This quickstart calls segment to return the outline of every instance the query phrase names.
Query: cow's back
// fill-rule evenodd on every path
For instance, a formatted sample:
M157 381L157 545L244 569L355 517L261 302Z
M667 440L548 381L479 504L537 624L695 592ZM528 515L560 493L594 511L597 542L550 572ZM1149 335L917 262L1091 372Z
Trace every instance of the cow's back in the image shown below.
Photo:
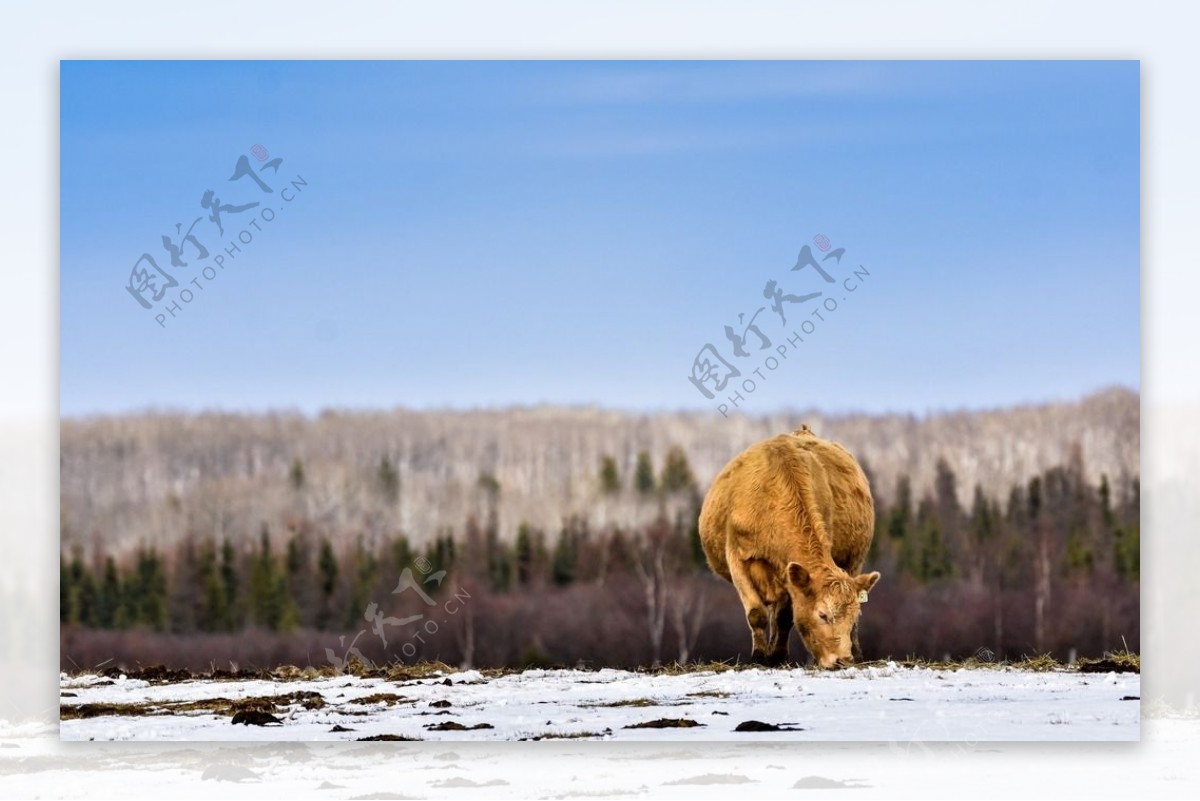
M830 539L831 552L834 562L852 575L859 573L869 551L874 531L875 517L873 500L867 479L859 464L847 450L839 444L809 434L794 437L799 447L811 453L821 466L820 482L814 482L814 489L821 514Z
M756 443L733 459L716 478L705 499L700 518L700 536L711 570L728 580L730 576L726 554L731 543L742 556L762 559L780 570L801 543L802 534L795 511L801 484L807 484L809 495L824 525L834 562L853 574L859 571L869 549L874 526L874 507L864 473L850 454L838 444L821 439L805 430Z

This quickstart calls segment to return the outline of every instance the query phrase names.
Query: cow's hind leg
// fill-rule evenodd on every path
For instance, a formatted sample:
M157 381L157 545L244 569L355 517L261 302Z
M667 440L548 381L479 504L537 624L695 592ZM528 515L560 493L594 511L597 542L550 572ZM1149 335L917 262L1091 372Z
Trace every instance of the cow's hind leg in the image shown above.
M772 650L770 636L772 621L767 606L751 576L751 568L743 561L730 553L728 561L732 582L737 590L743 605L746 618L752 637L752 661L761 664L768 664L768 655Z

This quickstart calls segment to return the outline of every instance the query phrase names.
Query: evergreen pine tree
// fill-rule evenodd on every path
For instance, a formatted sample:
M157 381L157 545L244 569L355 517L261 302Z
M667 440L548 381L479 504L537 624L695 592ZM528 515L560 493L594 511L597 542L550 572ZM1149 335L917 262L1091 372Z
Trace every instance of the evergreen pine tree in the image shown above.
M227 608L227 594L222 579L215 543L210 540L201 545L199 557L199 574L202 587L199 607L198 626L202 631L211 632L226 630L228 626L229 612Z
M515 547L516 579L519 586L528 586L531 582L534 557L533 548L533 539L530 527L527 522L522 521L518 528Z
M76 547L69 562L60 562L60 617L64 623L90 626L95 624L95 605L97 592L95 582L83 560L81 548Z
M231 632L241 629L244 624L243 609L239 601L239 595L240 589L237 562L237 553L231 541L227 538L222 541L220 568L220 583L225 595L224 602L221 607L224 611L224 618L220 622L220 629Z
M97 626L106 629L123 628L125 620L125 616L122 609L123 601L120 579L114 558L110 555L105 559L103 576L97 604Z
M661 486L664 492L673 493L689 490L695 487L695 479L686 455L682 449L674 445L668 452L661 477Z
M197 598L204 593L196 544L193 537L189 536L174 548L168 595L168 626L171 632L178 634L186 634L194 632L198 626L197 613Z
M888 519L887 528L887 535L894 540L903 540L910 530L913 512L912 505L912 494L910 481L907 475L901 475L897 481L896 494Z
M135 620L137 624L161 631L166 630L167 620L167 580L163 561L154 548L141 548L137 554L135 578L133 588L136 613Z
M303 464L299 458L295 457L292 461L289 471L289 481L294 490L300 490L304 487L306 479L305 472Z
M514 555L512 549L495 538L489 538L488 557L488 577L491 588L497 592L504 592L509 589L513 581L514 565Z
M385 454L381 459L377 477L381 492L386 500L390 503L395 503L399 497L400 489L400 477L398 472L389 457Z
M354 627L361 623L367 607L371 601L371 594L378 575L378 561L375 555L365 548L361 539L357 543L354 551L349 604L346 609L345 626Z
M260 532L259 546L252 564L248 590L250 602L251 618L255 625L272 630L277 628L280 615L278 592L278 573L276 561L272 552L268 527L264 525Z
M645 450L638 453L635 467L634 484L635 488L639 494L646 495L652 494L656 488L656 482L650 454Z
M612 456L608 455L603 455L599 473L601 492L607 495L611 495L619 493L621 489L621 481L616 463Z
M318 559L318 574L320 601L316 625L321 630L329 629L330 623L334 620L333 605L333 597L337 585L338 571L338 562L331 543L327 538L323 538L321 542Z
M552 555L551 568L551 578L554 583L560 586L564 586L573 582L576 576L578 555L578 542L576 536L569 526L564 525L560 533Z

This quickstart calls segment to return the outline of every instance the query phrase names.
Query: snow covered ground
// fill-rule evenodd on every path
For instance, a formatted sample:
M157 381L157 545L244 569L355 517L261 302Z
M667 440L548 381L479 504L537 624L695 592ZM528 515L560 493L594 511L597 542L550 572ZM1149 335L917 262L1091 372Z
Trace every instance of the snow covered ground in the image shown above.
M834 671L750 669L668 675L619 671L539 670L489 678L474 670L400 681L342 675L298 680L200 680L156 684L137 679L62 675L60 736L65 740L242 741L398 739L464 741L585 738L628 741L849 741L1126 741L1139 739L1140 675L1129 673L1032 672L1009 668L943 670L891 664Z

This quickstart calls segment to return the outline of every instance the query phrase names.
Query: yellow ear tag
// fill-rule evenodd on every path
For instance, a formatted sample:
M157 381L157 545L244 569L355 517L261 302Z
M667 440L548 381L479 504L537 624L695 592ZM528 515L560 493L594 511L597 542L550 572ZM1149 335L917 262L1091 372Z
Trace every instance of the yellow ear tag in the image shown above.
M868 592L865 590L860 590L859 594L857 599L859 603L866 603L868 600Z

